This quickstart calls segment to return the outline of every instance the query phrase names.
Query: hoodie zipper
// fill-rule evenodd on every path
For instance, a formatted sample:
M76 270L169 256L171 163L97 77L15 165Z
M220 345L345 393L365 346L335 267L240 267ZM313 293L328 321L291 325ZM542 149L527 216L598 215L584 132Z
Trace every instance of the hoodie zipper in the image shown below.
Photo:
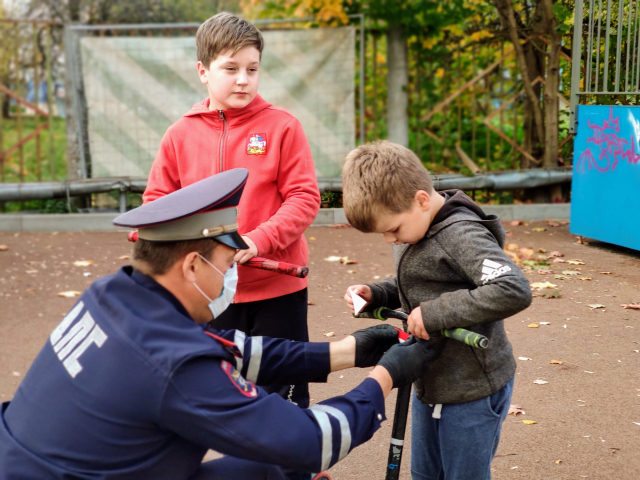
M222 110L218 110L219 114L219 118L223 123L223 132L220 144L220 149L219 156L220 166L219 173L221 173L225 170L223 170L224 161L223 163L224 143L226 138L228 127L226 118Z

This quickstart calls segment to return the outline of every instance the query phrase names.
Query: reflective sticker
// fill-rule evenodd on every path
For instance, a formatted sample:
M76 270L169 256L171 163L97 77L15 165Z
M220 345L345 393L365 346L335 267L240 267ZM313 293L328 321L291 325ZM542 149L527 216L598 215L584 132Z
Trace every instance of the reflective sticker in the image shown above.
M317 409L309 409L314 416L321 430L322 434L321 468L321 470L327 470L331 465L333 445L332 438L332 428L327 413L321 411Z
M255 337L251 337L251 350L249 362L246 376L248 381L257 382L260 369L261 361L263 350L263 336L257 336Z
M234 336L234 342L238 348L242 356L236 358L236 367L239 372L242 372L243 364L243 359L246 336L245 333L239 330L236 330Z
M257 397L257 390L254 384L244 379L240 374L236 368L232 366L228 361L222 360L221 363L221 367L227 375L231 381L242 394L250 398Z

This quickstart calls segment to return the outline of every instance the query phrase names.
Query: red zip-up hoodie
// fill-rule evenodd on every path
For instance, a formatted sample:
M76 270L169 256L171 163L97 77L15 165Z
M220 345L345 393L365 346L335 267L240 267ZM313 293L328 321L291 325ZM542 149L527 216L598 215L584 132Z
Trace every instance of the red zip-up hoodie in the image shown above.
M316 217L320 204L320 198L311 150L300 122L288 112L272 105L258 95L245 108L209 111L209 98L195 105L185 116L169 127L163 138L150 172L147 186L143 198L146 203L222 171L240 167L248 169L249 175L239 206L239 232L249 237L256 245L260 256L306 266L308 259L308 248L303 233ZM239 279L235 302L242 303L278 297L304 289L309 284L307 280L256 269L238 266Z

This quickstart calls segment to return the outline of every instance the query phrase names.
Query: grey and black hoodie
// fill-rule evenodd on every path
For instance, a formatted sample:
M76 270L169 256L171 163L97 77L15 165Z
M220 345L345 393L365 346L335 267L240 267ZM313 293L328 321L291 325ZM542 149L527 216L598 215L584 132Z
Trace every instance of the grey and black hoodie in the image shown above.
M394 309L400 307L407 313L419 305L426 330L436 339L441 329L461 327L483 334L490 340L487 350L476 349L455 340L440 336L436 341L441 343L442 353L426 369L420 380L415 385L418 398L428 404L463 403L479 399L495 393L508 383L514 375L516 367L511 345L506 335L503 319L516 314L530 305L532 298L528 281L521 271L503 251L505 234L498 218L494 215L488 216L463 191L451 190L442 193L446 201L436 216L423 239L415 244L393 246L396 276L371 284L373 299L367 309L383 306Z

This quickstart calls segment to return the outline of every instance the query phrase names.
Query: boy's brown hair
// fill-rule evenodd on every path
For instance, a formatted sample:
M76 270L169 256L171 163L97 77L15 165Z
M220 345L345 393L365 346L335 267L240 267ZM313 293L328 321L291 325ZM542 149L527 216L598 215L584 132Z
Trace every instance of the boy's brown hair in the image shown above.
M252 46L259 50L261 56L264 46L264 40L259 30L251 23L232 14L226 12L222 12L211 17L202 24L198 29L196 35L196 39L197 59L208 69L212 61L216 58L218 54L231 50L233 55L243 48L248 46Z
M363 232L373 232L380 214L397 214L410 210L416 192L422 190L430 194L434 191L430 175L415 154L406 147L386 141L375 141L375 142L360 146L348 154L343 169L343 205L347 219L357 229Z
M161 275L165 273L179 260L186 255L192 252L197 252L208 260L219 243L211 238L206 239L181 241L151 241L139 239L135 242L133 252L133 267L138 270L147 275Z

